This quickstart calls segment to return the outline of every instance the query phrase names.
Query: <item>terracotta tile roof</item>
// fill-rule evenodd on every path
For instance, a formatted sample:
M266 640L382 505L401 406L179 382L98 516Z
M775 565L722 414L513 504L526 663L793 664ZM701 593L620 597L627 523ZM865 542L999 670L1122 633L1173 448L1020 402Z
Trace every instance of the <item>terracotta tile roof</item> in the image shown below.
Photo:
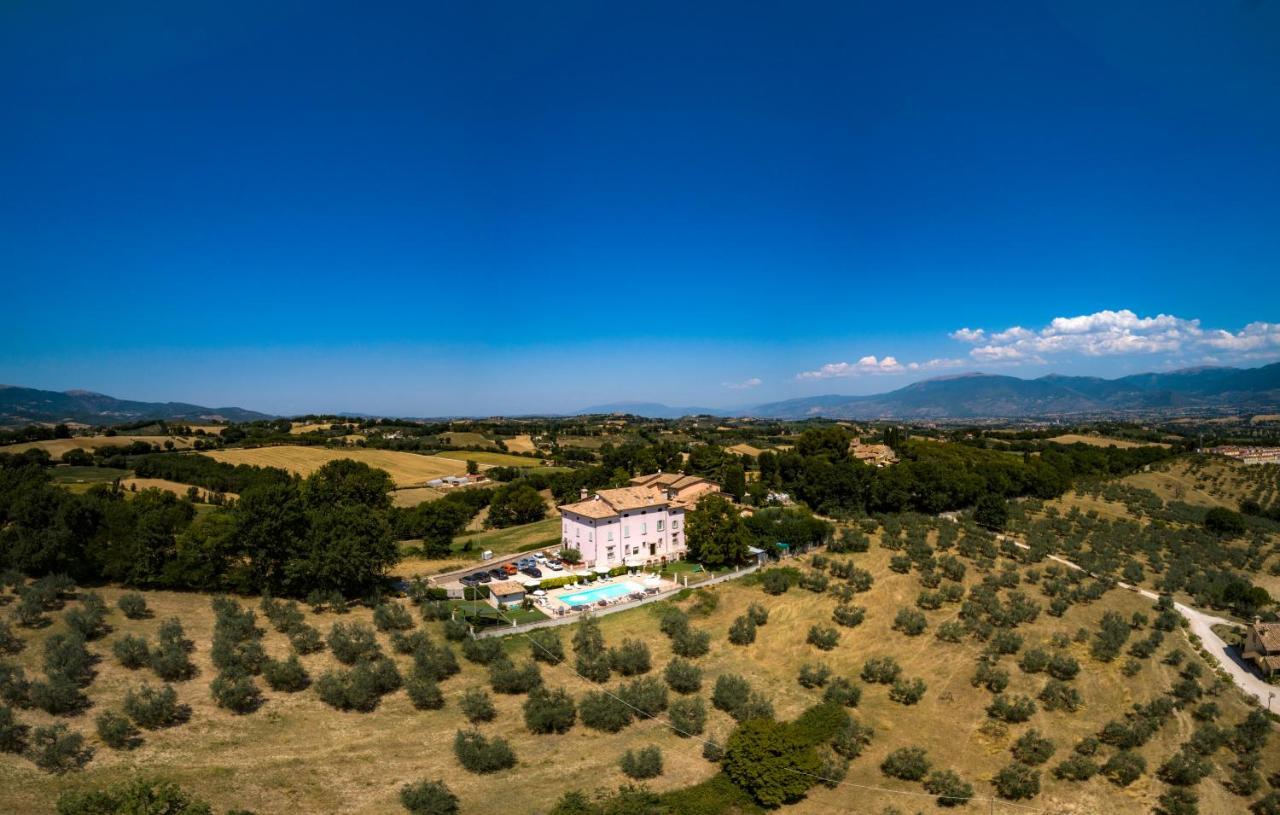
M663 491L652 487L644 486L633 486L620 488L601 490L592 498L559 507L562 512L570 512L597 519L611 517L623 512L670 504Z
M1276 653L1280 654L1280 623L1263 623L1259 622L1253 624L1253 631L1267 653Z

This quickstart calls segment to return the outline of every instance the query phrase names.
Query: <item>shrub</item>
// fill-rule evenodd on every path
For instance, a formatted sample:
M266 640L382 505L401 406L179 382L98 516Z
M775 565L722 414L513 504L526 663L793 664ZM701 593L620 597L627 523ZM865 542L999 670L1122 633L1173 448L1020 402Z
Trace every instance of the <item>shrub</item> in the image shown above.
M807 590L816 593L822 593L826 591L829 585L829 578L823 573L816 571L806 572L800 579L799 585Z
M666 606L661 613L659 627L663 634L672 638L689 627L689 619L687 614L679 608L674 606Z
M1047 666L1048 673L1056 679L1065 681L1073 679L1079 672L1080 668L1079 663L1070 655L1058 652L1052 655Z
M476 664L487 665L504 656L502 643L497 638L475 639L468 638L463 641L462 650L464 658Z
M236 672L220 672L210 684L211 695L218 706L238 714L246 714L255 711L262 703L261 694L256 684L249 675Z
M69 630L77 634L83 639L89 641L99 639L110 630L105 621L105 607L89 605L85 607L71 609L65 613L63 618ZM90 594L85 597L97 598L97 594ZM102 599L98 598L97 603L101 605Z
M1146 769L1145 759L1140 755L1128 749L1117 751L1103 766L1101 772L1109 781L1117 786L1124 787L1129 785L1139 778Z
M810 689L825 686L831 675L831 669L823 663L815 664L805 663L799 670L798 679L800 686Z
M855 707L859 704L861 696L861 688L845 677L836 677L827 687L823 695L823 701L847 707ZM909 701L904 704L911 704Z
M442 780L432 781L423 781L402 787L400 791L400 803L412 815L456 815L459 811L459 800Z
M654 717L666 709L668 704L668 691L666 686L654 677L647 677L634 680L620 687L617 695L636 712L638 716Z
M669 662L664 672L664 678L670 688L677 693L686 694L695 693L701 689L702 677L702 670L694 664L680 657L676 657Z
M146 601L142 594L135 592L128 592L120 596L117 601L117 605L126 618L133 620L145 619L150 616Z
M696 736L704 732L707 715L707 709L701 697L680 697L671 703L668 712L668 717L677 734L682 737Z
M639 780L654 778L661 774L663 770L663 761L660 749L655 746L648 746L635 751L629 750L623 755L620 761L620 768L628 777Z
M17 720L11 708L5 707L0 707L0 753L20 753L25 749L29 728Z
M1024 764L1015 762L1006 766L997 773L992 781L998 795L1007 800L1018 800L1031 798L1040 793L1040 772Z
M901 673L901 668L893 657L886 656L873 658L866 660L861 671L861 678L866 682L882 684L891 684L898 679Z
M463 695L460 701L460 708L468 720L472 724L491 721L496 718L496 708L490 695L481 688L470 688Z
M412 617L407 609L399 603L393 602L386 602L375 607L373 617L374 624L377 629L384 632L409 630L415 626Z
M147 642L145 638L133 635L125 635L115 642L112 647L113 653L121 665L127 669L134 670L141 668L149 664L151 656Z
M630 639L624 639L620 646L608 650L610 668L624 676L633 676L646 673L651 669L651 660L648 646L642 640Z
M902 608L897 612L892 628L909 636L917 636L923 633L927 627L927 619L923 613L914 609Z
M895 681L890 689L889 696L891 700L904 705L913 705L920 701L927 688L926 683L921 679L917 678L910 680L900 679Z
M746 703L751 692L751 686L745 678L735 674L721 674L716 680L711 699L714 707L733 715L734 711L742 708Z
M95 719L96 731L103 743L114 749L131 749L139 744L138 732L127 716L115 711L105 711Z
M562 639L556 631L549 629L540 629L530 632L528 636L531 641L531 655L533 659L551 665L559 664L565 660L565 654Z
M488 774L513 767L516 763L516 757L508 742L500 737L488 739L476 730L466 731L458 730L454 742L454 752L460 763L465 769L478 774Z
M28 707L30 703L30 685L21 666L7 662L0 662L0 702L18 707Z
M54 774L60 774L83 767L92 756L92 751L85 746L83 737L78 733L69 730L65 724L60 723L51 726L39 727L34 730L26 752L27 757L41 769Z
M1032 648L1023 652L1018 662L1019 666L1023 672L1032 674L1042 672L1046 670L1049 664L1050 656L1047 652L1039 648Z
M1046 710L1074 712L1080 709L1083 703L1080 694L1076 689L1065 683L1056 679L1050 679L1037 697L1044 706Z
M841 604L836 606L833 612L833 621L842 626L847 627L855 627L861 624L865 620L866 608L862 606L856 606L848 604Z
M315 682L315 689L321 701L339 710L365 712L372 711L378 706L382 693L378 679L369 663L361 662L351 669L328 671Z
M84 638L76 632L53 634L45 641L43 666L46 673L51 676L60 675L81 686L87 684L93 677L93 666L96 658L87 651Z
M756 626L765 626L769 618L769 612L764 606L755 602L753 602L748 605L747 615Z
M190 679L195 673L195 667L189 658L187 651L171 648L158 648L150 653L150 666L158 678L167 681L180 681Z
M451 618L444 622L443 631L445 638L450 641L460 642L468 638L470 634L470 626L462 619Z
M416 673L433 678L437 681L442 681L460 672L460 667L452 649L445 645L437 645L432 642L418 648L414 653L414 669Z
M851 718L841 729L832 740L832 746L835 751L846 758L852 759L857 758L870 743L875 731L868 725L863 724Z
M576 721L577 713L574 701L567 691L561 688L550 690L539 686L532 691L523 706L525 723L530 732L539 734L556 733L561 734L567 732Z
M371 660L381 655L381 650L378 644L374 630L368 626L358 623L339 623L334 623L327 638L328 647L338 661L347 665L353 665L360 660Z
M1056 778L1073 781L1086 781L1098 773L1100 769L1096 762L1086 756L1077 754L1069 757L1054 768L1053 773Z
M724 750L723 746L713 739L706 739L703 744L702 755L705 760L715 763L722 761L724 756Z
M792 581L790 574L786 570L780 569L771 569L764 572L762 579L762 585L763 589L766 593L774 596L783 594L790 588Z
M1184 748L1175 753L1163 762L1157 770L1157 776L1167 784L1178 786L1191 786L1197 784L1211 773L1212 767L1204 758L1195 752Z
M931 764L924 749L915 746L896 749L889 754L880 765L880 769L885 775L902 780L917 781L923 779L930 769Z
M623 701L605 692L589 692L581 698L578 707L579 715L584 725L590 728L610 733L619 732L631 723L634 712Z
M950 770L940 770L932 773L925 779L923 785L926 792L937 796L938 806L949 807L966 805L973 797L974 793L972 785L964 781L954 772Z
M988 716L994 719L1010 723L1019 723L1027 721L1036 712L1036 706L1034 701L1028 697L1020 695L1010 696L998 694L993 699L986 709Z
M1156 810L1156 815L1198 815L1198 798L1195 793L1188 789L1180 787L1174 787L1163 792L1158 799L1159 805Z
M1015 741L1011 748L1014 759L1029 766L1038 766L1045 763L1053 755L1055 748L1052 741L1042 736L1038 730L1033 728L1025 733Z
M25 647L25 641L14 633L7 622L0 621L0 655L12 655L20 653Z
M80 689L79 685L60 673L52 673L44 680L30 683L27 693L28 699L31 705L52 715L69 715L77 713L89 707L90 703L88 698Z
M263 677L268 685L272 690L286 692L297 692L305 689L310 683L309 676L299 660L296 654L291 654L287 659L283 660L268 659L263 667Z
M728 637L730 643L736 645L747 645L753 643L756 637L756 625L749 615L741 615L734 620L730 627Z
M705 655L710 649L711 636L709 632L695 629L690 627L678 632L672 639L672 650L676 655L692 659Z
M434 710L443 708L445 699L436 680L432 677L415 672L405 683L407 694L415 708L419 710Z
M489 676L491 686L495 692L512 695L526 693L542 684L542 678L536 662L531 661L526 662L524 666L519 668L507 658L504 657L489 663Z
M822 650L827 651L834 649L839 641L840 634L836 629L824 626L814 625L809 628L806 642Z

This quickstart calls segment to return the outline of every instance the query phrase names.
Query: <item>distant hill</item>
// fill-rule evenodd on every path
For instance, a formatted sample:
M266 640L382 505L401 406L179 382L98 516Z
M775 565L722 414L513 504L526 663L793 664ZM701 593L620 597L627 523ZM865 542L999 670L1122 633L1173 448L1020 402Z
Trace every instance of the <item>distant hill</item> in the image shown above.
M124 400L93 392L78 390L59 392L14 386L0 385L0 425L17 425L35 422L77 422L92 425L110 425L150 419L160 420L211 421L215 420L244 421L273 418L267 414L235 407L210 408L192 404L171 402L159 403Z
M1034 418L1072 415L1133 412L1160 413L1199 408L1249 410L1280 406L1280 362L1258 368L1196 368L1163 373L1145 373L1114 379L1052 375L1031 379L974 373L925 380L885 394L862 396L823 395L763 404L748 411L753 416L793 419L821 417L856 419L918 419Z
M661 419L674 419L694 415L728 416L733 414L727 410L701 407L675 407L659 403L639 402L621 402L594 406L575 411L570 415L624 414Z

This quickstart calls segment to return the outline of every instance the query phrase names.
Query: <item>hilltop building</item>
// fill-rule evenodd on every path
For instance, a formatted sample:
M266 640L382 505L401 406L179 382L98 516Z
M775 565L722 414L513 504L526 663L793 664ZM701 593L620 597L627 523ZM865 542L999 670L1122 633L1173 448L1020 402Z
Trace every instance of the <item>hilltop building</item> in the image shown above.
M1270 678L1280 674L1280 623L1266 623L1257 620L1247 629L1242 651L1243 658L1253 661L1264 677Z
M885 444L863 444L860 439L855 437L850 443L849 452L856 459L870 466L879 468L896 463L898 459L892 448Z
M580 501L558 507L562 520L562 545L579 550L588 569L614 568L618 566L641 567L683 559L687 550L684 525L685 515L705 495L719 492L719 485L700 477L658 473L631 479L631 486L602 490L589 495L584 488Z
M1233 458L1245 464L1280 464L1280 447L1266 447L1226 445L1209 448L1207 452Z

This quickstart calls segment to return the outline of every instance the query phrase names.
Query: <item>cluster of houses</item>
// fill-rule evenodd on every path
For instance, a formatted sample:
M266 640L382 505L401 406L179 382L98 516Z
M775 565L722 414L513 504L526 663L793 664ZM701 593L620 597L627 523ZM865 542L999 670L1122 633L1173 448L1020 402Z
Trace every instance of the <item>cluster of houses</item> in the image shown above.
M1233 445L1226 445L1209 448L1207 452L1232 458L1247 464L1280 464L1280 447L1241 446Z
M855 437L850 443L849 452L854 458L870 466L877 467L884 467L896 463L898 458L890 446L883 444L863 444L860 438Z
M558 507L562 521L561 546L578 550L588 568L613 568L619 566L641 568L683 559L687 550L684 525L686 512L693 509L703 496L721 492L718 484L698 476L659 472L632 478L628 486L589 493L584 489L579 501Z

